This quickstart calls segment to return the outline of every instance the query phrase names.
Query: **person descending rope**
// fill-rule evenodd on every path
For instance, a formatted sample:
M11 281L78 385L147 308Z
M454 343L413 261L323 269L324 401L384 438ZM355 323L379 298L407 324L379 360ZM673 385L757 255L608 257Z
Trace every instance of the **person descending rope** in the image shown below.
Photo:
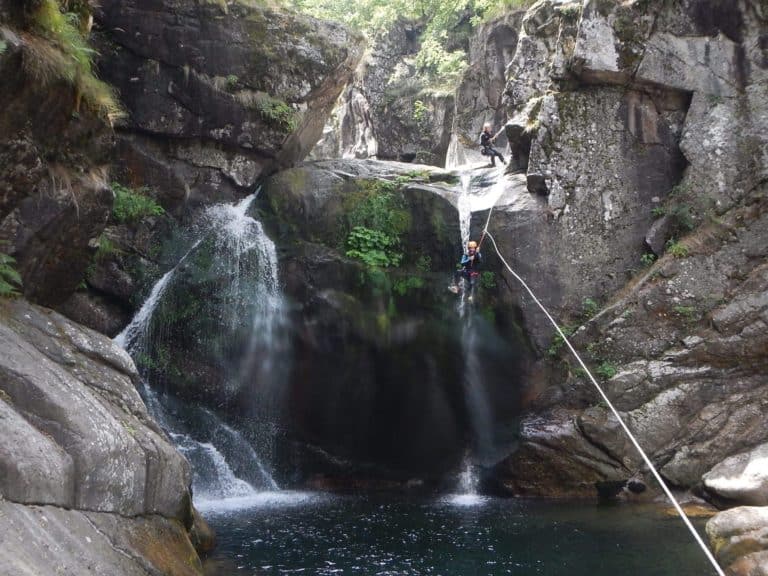
M491 166L496 166L495 161L496 157L500 158L501 163L505 165L505 161L501 153L492 146L498 134L494 135L491 134L491 123L484 123L483 130L480 136L481 150L481 154L485 156L490 156Z
M460 282L463 277L464 282L464 286L469 288L468 292L467 301L472 302L479 273L479 269L482 263L482 256L478 248L478 243L475 241L468 241L466 253L463 254L457 270L454 276L454 283L448 289L457 294L461 292Z

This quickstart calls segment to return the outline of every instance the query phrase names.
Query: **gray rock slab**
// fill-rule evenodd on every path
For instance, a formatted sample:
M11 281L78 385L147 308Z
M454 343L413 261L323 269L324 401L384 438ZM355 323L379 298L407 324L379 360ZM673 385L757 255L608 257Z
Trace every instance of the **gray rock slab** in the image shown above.
M39 576L44 575L89 576L201 576L202 568L187 536L180 524L161 517L127 518L112 514L87 513L48 506L26 506L0 500L0 576Z
M150 418L134 386L135 368L129 356L105 336L77 325L54 312L18 300L1 304L0 323L0 392L3 398L3 436L0 467L10 472L0 477L0 491L8 498L32 504L47 502L65 505L80 509L113 512L129 516L156 512L172 518L187 518L189 514L189 465ZM56 489L50 481L35 483L53 471L62 488Z
M720 463L702 477L706 490L735 503L753 506L768 506L768 444L763 444L750 451L730 457Z

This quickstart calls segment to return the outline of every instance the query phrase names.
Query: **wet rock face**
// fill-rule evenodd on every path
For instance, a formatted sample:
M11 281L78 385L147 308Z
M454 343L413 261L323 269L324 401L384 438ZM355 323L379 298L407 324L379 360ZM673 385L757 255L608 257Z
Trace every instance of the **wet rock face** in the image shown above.
M221 413L250 439L262 433L278 437L274 457L279 482L284 471L292 484L312 477L315 483L337 486L369 477L373 485L385 478L399 483L419 474L434 480L458 467L471 437L465 386L466 364L455 296L446 290L460 253L458 216L454 204L457 193L451 174L425 166L369 161L323 161L281 171L266 181L254 207L275 243L285 317L282 326L268 329L268 343L250 319L248 307L259 290L234 271L250 269L261 256L255 250L234 265L216 265L223 257L209 250L205 239L178 268L155 314L146 358L139 361L151 373L158 388ZM515 376L527 369L528 356L515 331L515 318L502 311L493 317L495 290L488 288L478 309L477 353L483 391L489 398L487 421L494 434L482 457L499 457L491 452L511 442L521 391ZM402 259L397 266L375 268L347 255L352 221L374 227L383 221L388 232L397 232ZM235 295L228 288L238 283L243 288ZM279 345L263 355L259 351L267 345Z
M419 48L420 27L412 23L400 22L373 40L369 56L360 66L353 82L342 95L323 139L314 150L312 157L316 159L339 158L368 158L444 166L449 143L454 112L453 95L431 93L418 76L413 59Z
M472 381L488 406L489 446L480 446L475 455L495 462L496 450L512 441L522 390L520 386L528 361L524 345L513 333L514 320L500 311L497 317L477 321L476 364L466 358L468 341L463 337L453 295L446 291L459 251L458 216L454 207L456 188L438 182L446 176L437 171L408 176L409 165L371 162L338 161L309 164L277 175L265 185L263 195L280 221L281 273L292 309L294 369L290 382L290 411L297 440L319 449L305 471L341 476L387 478L387 473L359 470L362 462L388 470L391 478L407 478L404 473L438 477L458 466L473 435ZM392 194L401 195L413 223L401 236L405 257L399 267L375 270L345 257L344 221L367 186L397 175L405 182ZM481 315L495 308L492 289L485 289L474 313ZM346 463L334 465L330 454Z
M162 567L158 556L142 548L152 538L175 547L166 553L169 560L178 549L185 553L180 558L197 560L183 526L191 523L190 471L187 463L153 422L134 387L137 377L133 363L124 351L103 336L73 323L56 313L18 300L2 303L0 330L3 352L0 367L0 555L4 569L15 574L44 561L49 569L51 553L61 565L80 563L74 574L85 564L71 556L71 548L65 544L68 537L91 538L94 543L86 554L107 572L145 575L147 563ZM178 574L195 574L191 568Z
M96 18L102 30L100 37L103 75L119 88L129 114L121 129L121 147L128 179L162 189L168 209L179 209L180 205L232 198L244 189L251 188L259 175L301 160L320 137L325 120L361 55L362 40L339 25L240 3L227 4L178 2L149 6L128 2L104 2Z

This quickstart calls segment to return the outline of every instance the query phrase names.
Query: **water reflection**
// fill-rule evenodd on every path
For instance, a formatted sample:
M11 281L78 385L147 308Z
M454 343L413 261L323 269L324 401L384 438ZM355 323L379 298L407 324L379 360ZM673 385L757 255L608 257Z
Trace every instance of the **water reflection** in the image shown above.
M708 573L708 565L678 520L663 518L656 510L638 506L604 507L547 503L479 497L471 503L455 497L420 500L325 496L309 499L300 505L281 505L276 502L244 512L221 513L210 519L222 538L212 561L235 560L236 569L226 574L305 574L424 575L463 576L508 574L562 576L700 576Z

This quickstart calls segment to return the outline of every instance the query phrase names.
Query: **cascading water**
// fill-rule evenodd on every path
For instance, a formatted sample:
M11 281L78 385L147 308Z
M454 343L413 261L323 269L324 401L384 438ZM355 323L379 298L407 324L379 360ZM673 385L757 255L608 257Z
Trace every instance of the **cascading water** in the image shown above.
M461 334L464 362L464 375L463 382L467 409L469 414L472 431L472 446L465 456L462 472L459 479L459 495L452 498L453 502L464 505L476 503L478 479L475 469L475 461L483 454L490 450L493 440L491 425L491 412L482 376L482 369L479 352L480 337L478 324L471 312L472 305L465 298L459 297L456 310L463 321ZM470 227L472 211L472 177L468 171L462 171L460 175L461 189L457 200L462 250L470 239Z
M216 205L205 210L191 228L196 240L175 266L162 276L133 320L115 340L133 356L139 366L156 367L167 362L169 341L174 338L173 320L178 314L172 313L176 291L185 289L185 275L225 278L216 285L216 302L209 307L195 303L196 315L208 315L216 327L215 334L194 334L198 342L210 337L213 356L226 359L230 347L238 350L236 363L222 366L222 388L239 389L257 381L263 389L252 393L259 399L259 416L275 410L279 403L275 389L279 387L286 363L279 360L287 347L284 328L285 314L279 287L277 261L274 245L266 235L260 223L246 214L254 201L255 194L234 205ZM256 449L243 435L223 422L210 410L182 405L172 397L158 394L151 377L162 371L144 369L143 396L150 412L192 463L194 499L199 508L210 509L223 501L250 503L260 495L260 490L275 491L279 488L260 454L269 453L272 438L256 437ZM201 260L208 265L205 274L185 269L198 266ZM263 427L268 431L273 430L273 421Z
M153 287L149 295L138 312L124 330L114 338L115 343L124 348L131 354L141 351L142 346L147 339L147 332L152 316L176 271L200 243L198 239L184 255L175 266L165 273Z

